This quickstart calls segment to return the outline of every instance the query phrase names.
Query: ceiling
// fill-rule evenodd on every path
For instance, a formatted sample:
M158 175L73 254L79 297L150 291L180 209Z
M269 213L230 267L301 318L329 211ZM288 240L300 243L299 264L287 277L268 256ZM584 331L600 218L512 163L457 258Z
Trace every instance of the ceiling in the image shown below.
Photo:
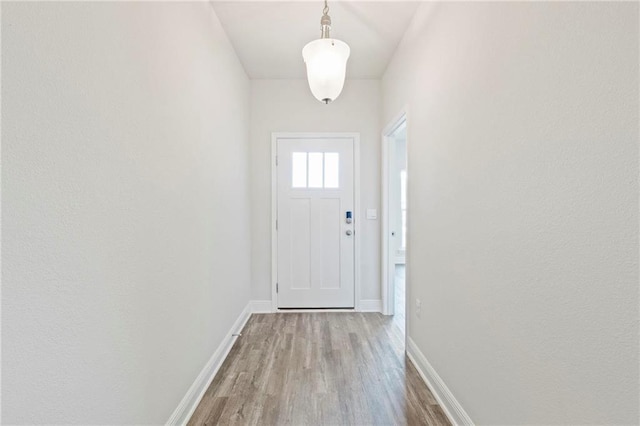
M305 69L301 51L305 44L320 37L320 20L324 3L319 1L215 1L211 2L250 79L290 79L305 78ZM332 37L345 41L352 48L347 68L347 78L359 79L380 78L384 72L415 11L419 5L417 1L395 2L328 1L332 20Z

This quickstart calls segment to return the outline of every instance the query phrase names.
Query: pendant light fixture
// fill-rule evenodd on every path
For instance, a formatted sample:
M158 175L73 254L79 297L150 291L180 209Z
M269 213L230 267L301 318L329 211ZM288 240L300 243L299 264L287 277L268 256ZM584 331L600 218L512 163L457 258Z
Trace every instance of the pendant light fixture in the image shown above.
M312 93L318 100L327 104L337 98L343 89L346 71L346 64L350 54L350 47L344 42L330 37L331 19L328 14L329 8L326 0L324 3L323 15L321 19L321 38L310 42L303 48L302 53L306 66L308 82Z

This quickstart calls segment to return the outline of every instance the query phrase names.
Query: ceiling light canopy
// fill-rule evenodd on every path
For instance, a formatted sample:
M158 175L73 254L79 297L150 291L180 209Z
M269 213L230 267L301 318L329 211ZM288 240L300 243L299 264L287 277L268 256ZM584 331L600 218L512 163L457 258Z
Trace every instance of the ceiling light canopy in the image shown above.
M331 20L328 14L329 9L326 1L323 11L323 15L321 19L321 38L306 44L302 51L303 58L306 64L307 76L311 92L318 100L327 104L337 98L343 89L346 72L346 64L350 54L350 48L345 42L335 39L330 38Z

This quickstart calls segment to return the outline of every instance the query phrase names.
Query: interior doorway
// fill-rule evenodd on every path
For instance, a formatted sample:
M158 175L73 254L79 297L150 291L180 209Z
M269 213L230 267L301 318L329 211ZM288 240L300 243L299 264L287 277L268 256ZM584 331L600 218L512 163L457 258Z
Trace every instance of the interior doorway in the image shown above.
M403 113L389 125L383 134L383 253L382 258L383 272L384 306L385 314L394 316L394 321L404 334L406 326L406 295L407 209L407 116Z

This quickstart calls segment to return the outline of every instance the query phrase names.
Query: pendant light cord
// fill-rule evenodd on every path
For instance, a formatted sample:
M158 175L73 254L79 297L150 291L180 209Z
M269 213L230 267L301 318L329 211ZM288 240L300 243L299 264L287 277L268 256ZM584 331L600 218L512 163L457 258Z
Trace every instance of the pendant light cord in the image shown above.
M324 1L323 15L321 19L321 38L330 38L331 19L328 14L329 10L328 3L327 5L327 0Z

